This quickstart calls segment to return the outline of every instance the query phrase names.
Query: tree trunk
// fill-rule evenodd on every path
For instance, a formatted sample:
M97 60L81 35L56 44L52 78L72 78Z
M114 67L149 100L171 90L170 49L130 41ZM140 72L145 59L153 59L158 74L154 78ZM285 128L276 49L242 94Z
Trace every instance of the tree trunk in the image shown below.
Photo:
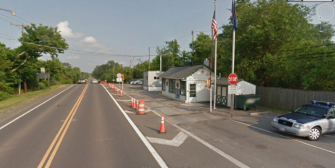
M10 65L12 65L16 62L19 57L27 52L27 51L28 50L24 51L17 55L15 59Z
M24 79L24 93L27 93L27 80L25 76Z
M11 70L11 72L14 72L18 69L23 65L24 65L29 57L28 55L25 60L17 67Z

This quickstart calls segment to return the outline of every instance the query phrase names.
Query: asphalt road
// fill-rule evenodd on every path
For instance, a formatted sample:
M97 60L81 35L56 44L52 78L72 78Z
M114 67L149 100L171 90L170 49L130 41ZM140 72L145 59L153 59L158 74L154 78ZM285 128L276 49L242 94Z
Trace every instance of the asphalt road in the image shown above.
M316 168L335 168L335 139L334 134L324 135L319 141L313 142L278 132L271 127L270 122L274 115L270 113L258 116L251 116L242 111L236 111L234 121L225 116L224 112L214 113L198 113L195 109L202 109L198 106L189 109L177 101L166 99L156 93L144 91L138 86L131 86L125 85L125 93L122 97L106 86L98 84L90 84L86 85L75 85L36 101L4 117L0 115L0 167L10 168L51 167L72 168L99 167L136 167L178 167L219 167L246 168L250 167L279 168L287 167ZM146 100L146 115L136 115L136 110L130 107L130 95ZM165 115L166 120L165 125L167 134L158 134L161 118L161 114ZM175 114L169 116L164 113ZM149 140L156 139L154 142Z
M13 168L28 167L48 167L48 163L52 167L78 167L82 168L87 167L159 167L157 162L138 136L107 93L99 84L91 84L87 85L76 85L50 100L29 113L13 122L0 130L0 167ZM0 123L0 128L11 120L20 115L19 114ZM50 148L49 155L45 157L48 152ZM60 131L58 139L56 137ZM68 117L68 122L65 121Z

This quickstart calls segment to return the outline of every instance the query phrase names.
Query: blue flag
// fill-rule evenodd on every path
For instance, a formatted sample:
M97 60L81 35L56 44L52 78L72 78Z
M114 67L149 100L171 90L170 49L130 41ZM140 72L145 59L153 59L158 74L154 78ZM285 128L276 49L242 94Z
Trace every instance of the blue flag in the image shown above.
M233 25L234 30L236 31L237 29L237 12L236 11L235 0L232 0L232 9L231 10L232 14L231 21Z

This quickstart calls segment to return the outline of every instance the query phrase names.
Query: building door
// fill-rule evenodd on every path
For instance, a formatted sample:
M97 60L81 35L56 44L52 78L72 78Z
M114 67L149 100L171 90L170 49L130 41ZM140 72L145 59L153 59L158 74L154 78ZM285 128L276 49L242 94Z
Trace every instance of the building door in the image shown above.
M197 102L196 95L196 84L189 84L190 89L189 92L189 102Z

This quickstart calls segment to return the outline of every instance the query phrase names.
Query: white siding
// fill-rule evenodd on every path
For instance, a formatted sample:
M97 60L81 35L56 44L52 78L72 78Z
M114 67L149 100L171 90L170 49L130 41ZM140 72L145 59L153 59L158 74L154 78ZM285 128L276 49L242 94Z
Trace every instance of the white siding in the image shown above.
M162 74L165 72L155 71L146 71L144 72L143 73L143 88L145 91L146 89L146 88L144 89L144 85L145 86L149 87L149 91L160 91L161 89L162 81L161 77L158 76ZM157 77L160 79L155 79L155 77ZM152 90L150 89L151 87L152 89Z
M210 91L204 86L206 86L206 82L205 82L209 77L210 74L209 73L210 71L206 68L204 67L198 70L194 73L191 76L187 77L187 81L194 81L196 84L196 90L197 90L196 94L197 102L205 102L210 100ZM187 84L187 91L189 91L189 84ZM189 92L187 92L187 96L189 97Z

